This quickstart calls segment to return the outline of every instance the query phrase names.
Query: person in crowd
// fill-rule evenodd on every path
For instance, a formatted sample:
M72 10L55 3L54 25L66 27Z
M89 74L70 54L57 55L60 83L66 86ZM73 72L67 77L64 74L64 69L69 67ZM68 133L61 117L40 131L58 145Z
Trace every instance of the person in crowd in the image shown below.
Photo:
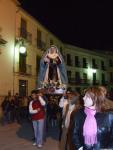
M43 144L43 138L44 124L45 112L44 105L45 107L45 102L42 97L38 95L39 90L33 90L31 93L32 100L30 102L29 107L29 111L31 115L33 126L34 129L35 143L32 144L35 145L39 148L41 148Z
M38 88L46 86L44 85L46 84L54 86L52 85L54 84L59 84L57 83L67 85L68 81L67 75L65 67L63 58L60 53L58 49L55 45L52 45L44 54L44 55L41 60L40 63L40 69L38 77Z
M10 98L10 118L11 122L14 122L15 120L15 98L16 97L12 96Z
M43 142L46 142L46 137L47 123L47 98L45 94L45 89L43 88L39 88L38 91L37 95L38 94L37 96L41 97L42 101L42 105L44 106L45 113L44 121L44 125L43 138ZM44 104L45 104L46 105L44 105Z
M106 110L112 110L113 112L113 101L108 98L108 93L106 87L102 86L99 86L99 88L102 92L105 97L106 101L105 99Z
M68 135L70 134L69 131L70 120L71 114L74 110L75 109L79 109L76 107L78 102L79 96L79 94L74 91L73 92L70 88L70 90L68 90L66 94L67 94L67 100L65 100L63 108L62 117L63 117L62 126L62 132L60 144L60 150L67 150L68 148L68 143L69 145L68 140Z
M63 114L63 109L65 101L67 101L67 97L66 92L64 93L63 94L59 101L59 111L60 115L59 124L60 133L59 131L59 142L61 139L62 132L62 128Z
M56 102L53 98L52 95L49 99L47 107L47 118L48 128L49 126L52 127L56 127L57 125L57 114L59 110L59 108Z
M102 90L98 87L88 87L90 88L86 89L85 94L83 98L84 104L84 108L77 111L74 115L73 121L72 140L74 145L74 149L81 150L94 150L109 149L113 149L113 113L109 111L107 113L105 107L106 107L105 102L105 97L103 94Z
M10 103L9 98L10 97L6 96L3 101L1 105L3 113L3 123L4 125L10 123L10 110L11 106Z
M14 106L15 118L15 122L16 120L19 124L21 122L20 109L20 102L21 98L20 98L18 93L16 93L14 97L15 101L14 99L14 104L15 108Z

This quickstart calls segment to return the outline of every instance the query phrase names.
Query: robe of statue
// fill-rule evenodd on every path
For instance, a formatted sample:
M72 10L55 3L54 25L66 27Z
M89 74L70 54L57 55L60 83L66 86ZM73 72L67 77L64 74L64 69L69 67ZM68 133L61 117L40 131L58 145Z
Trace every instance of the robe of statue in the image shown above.
M44 87L44 85L50 85L48 84L53 85L51 84L67 85L68 81L67 74L65 67L64 61L59 51L56 46L51 46L44 54L40 61L40 65L38 79L38 83L37 87L40 88L40 87Z

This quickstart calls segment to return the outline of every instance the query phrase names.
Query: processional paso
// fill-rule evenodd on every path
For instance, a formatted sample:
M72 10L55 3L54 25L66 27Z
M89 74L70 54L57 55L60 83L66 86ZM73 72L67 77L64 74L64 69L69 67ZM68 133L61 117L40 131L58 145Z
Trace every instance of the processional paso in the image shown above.
M42 57L40 61L40 66L38 78L38 83L37 87L39 88L43 88L47 90L47 92L52 93L56 93L57 91L64 92L62 91L66 90L68 82L67 74L65 66L64 60L60 52L56 46L54 45L53 45L48 49L47 50Z

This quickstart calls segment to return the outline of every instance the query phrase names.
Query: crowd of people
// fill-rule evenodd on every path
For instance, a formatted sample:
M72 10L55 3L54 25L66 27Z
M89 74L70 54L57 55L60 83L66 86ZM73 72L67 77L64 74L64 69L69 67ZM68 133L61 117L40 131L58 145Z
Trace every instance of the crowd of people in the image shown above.
M9 95L5 97L1 105L2 110L3 114L2 122L4 125L10 123L16 122L20 123L22 120L23 119L29 118L28 107L30 101L30 97L25 97L27 96L21 97L19 96L17 92L15 95L16 96L11 96Z
M90 87L85 90L83 95L81 95L77 92L70 90L72 89L66 91L61 95L59 99L55 99L51 96L47 97L43 89L34 90L31 92L31 96L27 97L21 97L17 94L14 96L6 96L4 100L1 105L3 112L3 124L11 123L17 121L19 124L23 118L31 121L33 126L35 139L33 145L35 145L39 148L42 148L44 143L46 140L46 133L48 128L52 128L59 127L59 150L92 150L109 149L113 149L113 105L111 100L107 99L107 92L106 87L100 86L98 87Z

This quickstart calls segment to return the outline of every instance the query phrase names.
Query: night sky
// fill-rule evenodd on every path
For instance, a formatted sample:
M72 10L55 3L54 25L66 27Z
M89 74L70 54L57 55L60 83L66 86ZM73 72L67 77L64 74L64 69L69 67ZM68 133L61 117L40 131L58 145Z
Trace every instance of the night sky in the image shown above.
M21 4L21 6L33 16L39 20L41 24L43 24L47 29L53 33L64 42L70 44L84 48L92 49L105 50L112 50L113 52L113 7L112 0L20 0Z

